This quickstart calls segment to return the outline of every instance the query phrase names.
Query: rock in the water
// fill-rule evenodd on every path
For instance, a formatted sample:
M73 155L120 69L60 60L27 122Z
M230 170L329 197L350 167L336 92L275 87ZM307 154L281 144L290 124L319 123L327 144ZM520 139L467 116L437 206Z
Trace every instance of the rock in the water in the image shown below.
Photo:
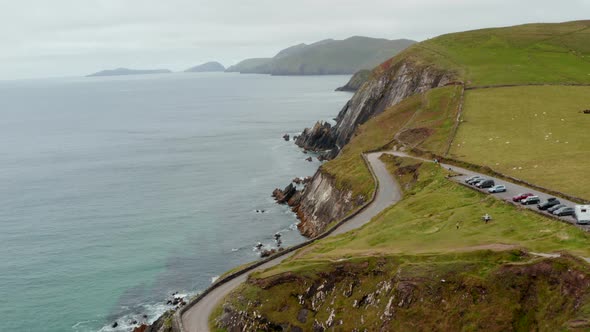
M295 187L291 182L286 188L282 190L278 188L274 190L272 195L279 204L284 204L288 202L295 194L297 191Z
M307 150L318 151L323 151L331 149L335 147L335 140L332 134L332 126L328 122L318 121L312 129L306 128L297 139L295 143L300 147Z
M146 332L149 326L150 325L145 324L141 324L140 326L134 328L133 331L134 332Z
M309 157L305 159L306 161L311 162L313 161L313 158L311 157Z
M115 321L111 326L113 328L119 327L118 326L118 322Z
M268 257L276 253L278 251L275 249L271 249L269 250L265 250L260 253L260 257L263 258Z
M289 134L285 134L284 133L283 138L285 141L289 141L290 139L290 135Z

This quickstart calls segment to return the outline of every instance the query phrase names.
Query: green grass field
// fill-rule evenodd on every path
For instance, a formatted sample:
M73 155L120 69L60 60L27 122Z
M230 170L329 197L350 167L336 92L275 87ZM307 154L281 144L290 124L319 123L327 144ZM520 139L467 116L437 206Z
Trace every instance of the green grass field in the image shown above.
M580 112L585 109L590 109L590 87L544 86L470 90L466 92L463 119L450 152L452 157L481 165L486 165L498 171L530 182L541 186L590 200L590 179L586 176L590 163L590 115Z
M458 78L471 86L507 84L556 83L590 83L590 21L578 21L555 24L530 24L510 27L486 29L443 35L414 45L387 63L385 67L405 59L412 59L418 63L435 66L443 70L456 72Z

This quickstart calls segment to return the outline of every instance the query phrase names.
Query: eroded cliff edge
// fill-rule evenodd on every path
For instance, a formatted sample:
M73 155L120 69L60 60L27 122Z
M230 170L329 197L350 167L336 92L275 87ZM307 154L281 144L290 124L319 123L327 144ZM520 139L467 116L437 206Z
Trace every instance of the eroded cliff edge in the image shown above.
M433 66L423 65L410 59L396 60L394 58L376 68L371 74L371 78L356 92L339 113L334 126L322 121L318 122L311 128L306 128L298 138L295 143L304 149L323 153L329 159L337 157L338 153L352 138L358 126L410 96L453 83L456 75L451 72L441 70ZM312 237L317 235L324 231L331 222L340 219L367 201L368 197L353 197L352 190L338 185L336 178L320 167L309 184L304 188L299 203L293 207L300 220L299 228L304 235Z

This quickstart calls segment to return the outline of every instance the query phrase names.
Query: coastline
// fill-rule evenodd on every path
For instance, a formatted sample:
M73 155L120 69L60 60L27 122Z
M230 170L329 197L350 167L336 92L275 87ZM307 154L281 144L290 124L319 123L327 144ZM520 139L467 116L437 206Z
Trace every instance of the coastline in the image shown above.
M172 293L179 291L188 294L184 301L188 302L189 298L193 296L197 296L211 284L206 285L208 286L195 288L177 288L166 296L161 297L161 300L155 302L143 303L137 311L121 316L115 316L107 321L100 329L100 331L129 331L143 323L150 324L156 323L166 312L176 307L166 304ZM277 205L270 196L270 191L273 187L263 185L264 195L258 195L256 201L264 201L264 203L253 206L251 212L255 216L267 219L272 219L281 216L280 219L285 219L285 214L291 220L287 226L277 228L277 231L295 234L302 239L298 242L293 242L293 239L289 240L284 246L292 246L307 240L300 236L296 226L299 221L289 207ZM309 163L305 158L315 153L311 153L307 155L301 152L301 149L294 145L292 140L286 142L278 135L271 130L266 133L266 136L272 135L273 146L272 150L284 150L280 155L290 154L289 160L283 162L294 162L298 165L303 165L307 171L303 172L299 171L293 172L287 178L310 176L317 171L320 164L315 157L313 163ZM236 254L251 256L253 247L255 242L235 246L236 252L233 248L224 254L234 258ZM270 230L257 233L259 238L265 242L271 242L273 235L278 224L273 223L274 227L269 223ZM333 94L338 97L336 99L343 99L349 97L343 93L334 93L330 86L330 90L325 90L327 94ZM256 208L268 209L270 205L273 213L256 213ZM241 266L241 264L253 262L251 258L237 263L231 267ZM83 327L84 322L78 322L82 325L78 329L72 328L76 331L89 331ZM332 115L336 112L337 108L332 107L328 109ZM299 131L287 129L291 136ZM224 272L232 268L229 267L219 272L215 276L220 275ZM283 175L277 183L282 183L285 178ZM302 168L290 166L286 170ZM144 313L149 315L147 319L143 318ZM304 126L297 125L298 130ZM114 322L117 322L117 326L113 328ZM336 105L341 106L341 100ZM136 319L138 324L132 324ZM183 278L191 277L192 274ZM286 128L283 126L281 132ZM307 119L313 118L308 116ZM258 185L258 189L262 188Z

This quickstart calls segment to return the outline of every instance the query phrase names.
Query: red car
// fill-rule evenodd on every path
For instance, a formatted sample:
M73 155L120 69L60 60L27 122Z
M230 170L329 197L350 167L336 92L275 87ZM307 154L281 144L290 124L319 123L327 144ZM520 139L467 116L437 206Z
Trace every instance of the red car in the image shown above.
M522 193L513 197L512 200L515 202L520 202L521 200L531 196L534 196L534 194L530 193Z

